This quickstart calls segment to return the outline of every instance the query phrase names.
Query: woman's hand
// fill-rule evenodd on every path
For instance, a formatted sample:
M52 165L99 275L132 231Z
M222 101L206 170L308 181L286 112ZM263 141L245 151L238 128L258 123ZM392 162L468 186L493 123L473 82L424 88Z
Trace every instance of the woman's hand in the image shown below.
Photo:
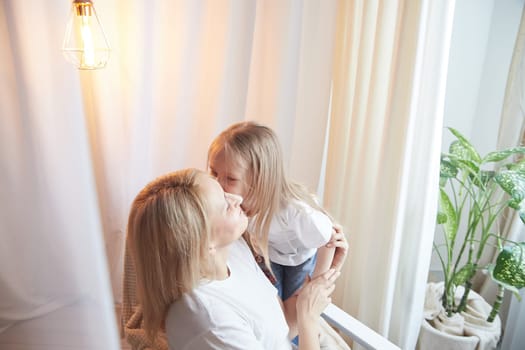
M307 281L299 291L297 298L297 324L299 336L299 350L320 349L319 338L319 319L321 314L327 305L331 303L331 294L335 287L335 281L340 274L340 272L334 269L330 269L321 275L311 280Z
M327 305L331 303L331 295L335 287L335 280L339 277L340 272L334 269L330 269L318 277L308 281L305 284L298 292L297 305L297 313L299 324L301 320L307 322L313 320L316 322Z
M329 242L325 245L327 248L331 248L336 247L335 251L331 266L331 268L340 271L343 264L346 258L348 251L348 243L340 225L334 224L332 236Z

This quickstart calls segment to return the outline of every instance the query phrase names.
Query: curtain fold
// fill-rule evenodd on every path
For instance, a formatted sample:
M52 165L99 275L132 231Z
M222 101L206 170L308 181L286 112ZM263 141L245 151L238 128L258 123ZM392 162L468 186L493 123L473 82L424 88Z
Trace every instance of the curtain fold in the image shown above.
M454 2L361 1L341 2L340 6L345 10L339 11L334 68L334 79L324 199L328 209L342 222L349 236L350 254L342 277L335 294L336 302L353 315L403 348L415 348L422 313L424 293L434 231L439 171L439 160L446 74Z
M265 123L275 129L282 145L285 162L291 176L298 181L307 185L312 191L316 191L319 185L329 109L335 23L337 4L336 0L314 1L279 1L257 2L246 106L245 117Z
M0 5L0 34L2 46L0 52L0 153L1 157L0 186L2 202L0 210L0 295L0 347L56 349L60 346L69 346L81 349L105 348L118 349L114 311L98 212L98 206L78 77L69 73L70 67L64 64L59 50L64 28L56 23L56 18L67 18L69 8L39 3L28 11L26 3L2 1ZM57 329L57 323L65 327Z

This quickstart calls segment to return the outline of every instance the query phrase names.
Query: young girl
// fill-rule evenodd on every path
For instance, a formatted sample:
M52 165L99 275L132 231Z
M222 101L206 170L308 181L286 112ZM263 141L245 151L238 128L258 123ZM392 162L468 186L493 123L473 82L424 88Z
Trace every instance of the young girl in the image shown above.
M231 126L221 133L211 144L208 154L208 164L211 175L215 176L225 191L242 196L244 200L242 207L250 218L249 230L255 250L267 261L269 260L273 276L267 272L268 277L274 282L282 299L286 302L301 286L308 275L315 277L329 269L333 261L334 248L325 247L333 233L333 224L329 216L317 203L312 195L303 187L290 181L285 174L280 144L275 133L268 127L251 122L241 122Z
M165 330L170 349L238 349L291 349L289 330L281 309L275 290L259 269L246 243L240 238L247 226L247 219L240 207L242 198L224 192L218 182L204 172L188 169L163 176L151 182L137 196L132 205L128 222L127 242L136 270L138 295L142 306L144 326L148 338L152 340ZM328 305L338 273L332 269L320 277L311 281L302 289L297 299L297 328L302 341L298 349L319 349L319 332L318 319L323 309Z

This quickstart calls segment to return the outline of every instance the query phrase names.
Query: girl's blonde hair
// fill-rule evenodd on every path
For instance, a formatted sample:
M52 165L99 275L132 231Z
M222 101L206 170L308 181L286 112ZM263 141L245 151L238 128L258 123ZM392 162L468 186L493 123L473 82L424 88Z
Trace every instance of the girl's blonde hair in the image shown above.
M209 249L210 226L207 218L205 204L196 182L198 175L204 173L194 169L187 169L165 175L156 179L150 183L138 194L133 202L129 216L127 230L127 243L133 258L137 279L137 294L143 309L144 327L149 338L153 339L163 326L166 313L170 305L185 293L191 291L197 284L203 273L208 267L207 253Z
M281 147L277 136L271 128L251 121L235 123L219 134L211 143L208 153L208 163L221 152L223 152L225 161L231 164L237 164L241 162L247 169L248 192L244 197L243 203L250 203L249 215L254 217L254 232L260 251L268 263L268 239L269 229L272 218L281 208L293 199L303 201L326 214L325 210L319 206L314 196L303 186L289 180L286 175Z

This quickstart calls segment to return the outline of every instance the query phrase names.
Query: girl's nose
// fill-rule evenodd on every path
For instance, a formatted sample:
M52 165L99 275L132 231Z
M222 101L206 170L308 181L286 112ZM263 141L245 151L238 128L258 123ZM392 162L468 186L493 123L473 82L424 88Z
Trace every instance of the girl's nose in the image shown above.
M221 177L217 176L216 179L219 183L223 189L224 189L227 183L225 177Z
M237 195L225 192L225 197L229 204L233 206L240 206L241 202L242 204L243 199L242 197Z

